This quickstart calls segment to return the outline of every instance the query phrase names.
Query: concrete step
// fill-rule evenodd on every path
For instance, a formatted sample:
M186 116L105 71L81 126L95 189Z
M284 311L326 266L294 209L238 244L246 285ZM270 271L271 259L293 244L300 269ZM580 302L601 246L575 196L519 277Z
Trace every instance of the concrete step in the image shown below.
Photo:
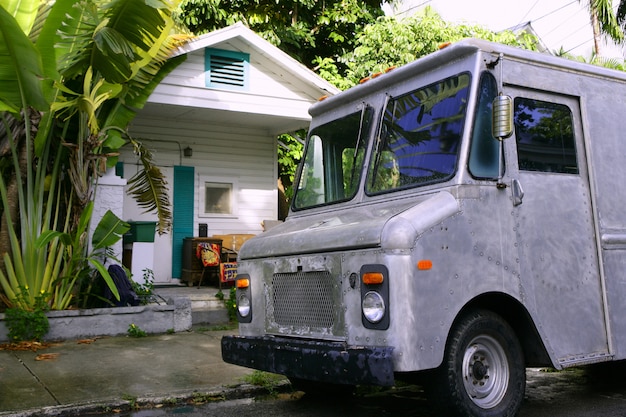
M223 301L217 297L220 288L207 286L195 287L181 286L160 286L154 288L154 293L165 300L170 298L183 297L187 298L191 301L192 321L192 325L208 325L225 324L229 322L227 310ZM229 289L221 290L226 298L229 294Z

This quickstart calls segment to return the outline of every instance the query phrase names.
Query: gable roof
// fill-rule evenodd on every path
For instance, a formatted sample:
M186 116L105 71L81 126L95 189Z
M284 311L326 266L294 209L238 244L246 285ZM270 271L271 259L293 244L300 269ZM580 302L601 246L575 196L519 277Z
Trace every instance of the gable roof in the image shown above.
M302 64L269 42L264 39L248 28L243 23L239 22L235 24L200 36L191 40L180 47L172 56L177 56L208 47L222 47L225 45L236 45L240 42L247 43L259 53L279 64L285 71L302 80L310 83L328 94L334 95L341 91Z
M200 121L227 126L245 126L265 131L272 135L289 132L308 126L310 118L308 110L321 96L337 94L340 90L276 47L253 32L242 24L242 22L192 39L177 49L173 56L187 55L187 60L177 67L157 86L140 115L149 118L174 118L191 122ZM231 89L208 86L204 77L213 73L206 68L206 54L216 50L249 55L250 89Z

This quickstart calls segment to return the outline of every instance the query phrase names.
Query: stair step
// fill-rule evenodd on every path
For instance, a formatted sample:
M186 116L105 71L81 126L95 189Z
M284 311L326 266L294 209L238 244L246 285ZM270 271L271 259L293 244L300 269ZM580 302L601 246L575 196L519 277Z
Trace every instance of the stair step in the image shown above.
M170 286L166 287L159 287L155 288L154 293L167 301L170 298L183 297L189 299L191 303L192 325L211 325L226 324L229 322L228 313L223 300L216 297L220 289L211 287L203 287ZM224 290L223 294L228 294Z
M224 301L217 299L191 299L191 306L192 310L218 310L225 309Z
M225 324L229 323L229 318L226 309L206 310L203 309L199 310L192 310L192 325L212 325Z

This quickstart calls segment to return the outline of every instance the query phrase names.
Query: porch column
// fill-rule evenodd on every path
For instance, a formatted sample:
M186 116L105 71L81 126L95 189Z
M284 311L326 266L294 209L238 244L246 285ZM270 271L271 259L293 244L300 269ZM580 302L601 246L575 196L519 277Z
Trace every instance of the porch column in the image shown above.
M127 184L126 180L116 175L114 167L108 169L104 175L99 180L95 192L94 203L94 207L91 224L91 232L92 234L99 222L107 211L111 210L118 218L123 219L124 188ZM123 250L123 243L121 238L116 244L111 247L116 256L121 262ZM91 250L91 237L89 240Z

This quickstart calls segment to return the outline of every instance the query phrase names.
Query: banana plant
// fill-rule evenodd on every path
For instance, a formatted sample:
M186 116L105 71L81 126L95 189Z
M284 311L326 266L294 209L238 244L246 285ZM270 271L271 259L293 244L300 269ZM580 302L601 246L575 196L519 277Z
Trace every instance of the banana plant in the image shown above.
M52 308L67 308L73 297L77 275L88 265L98 270L115 293L110 277L93 252L87 255L85 241L91 217L90 206L93 196L93 185L104 170L116 163L120 147L131 143L137 151L136 142L126 134L126 128L156 86L184 58L166 59L176 45L170 36L174 27L171 15L178 1L158 0L0 0L0 187L3 220L0 235L0 283L7 306L20 300L22 309L32 308L31 301L45 294ZM169 230L171 215L164 178L152 163L149 153L142 152L139 157L145 166L139 177L151 179L136 188L133 195L144 207L157 212L159 233ZM109 215L105 227L111 227Z
M119 241L130 228L129 224L118 218L115 214L108 210L98 224L92 236L91 243L91 250L87 256L83 255L88 251L85 245L89 225L93 212L93 202L90 202L82 213L78 228L71 234L51 231L46 235L42 235L41 243L45 244L48 239L52 240L57 239L63 242L67 252L66 259L70 260L64 264L64 268L57 274L57 281L53 287L55 292L53 299L54 303L51 308L60 310L68 308L77 292L76 284L84 271L89 267L93 267L105 281L118 301L120 297L116 286L102 261L104 259L110 259L118 261L110 251L109 248Z

